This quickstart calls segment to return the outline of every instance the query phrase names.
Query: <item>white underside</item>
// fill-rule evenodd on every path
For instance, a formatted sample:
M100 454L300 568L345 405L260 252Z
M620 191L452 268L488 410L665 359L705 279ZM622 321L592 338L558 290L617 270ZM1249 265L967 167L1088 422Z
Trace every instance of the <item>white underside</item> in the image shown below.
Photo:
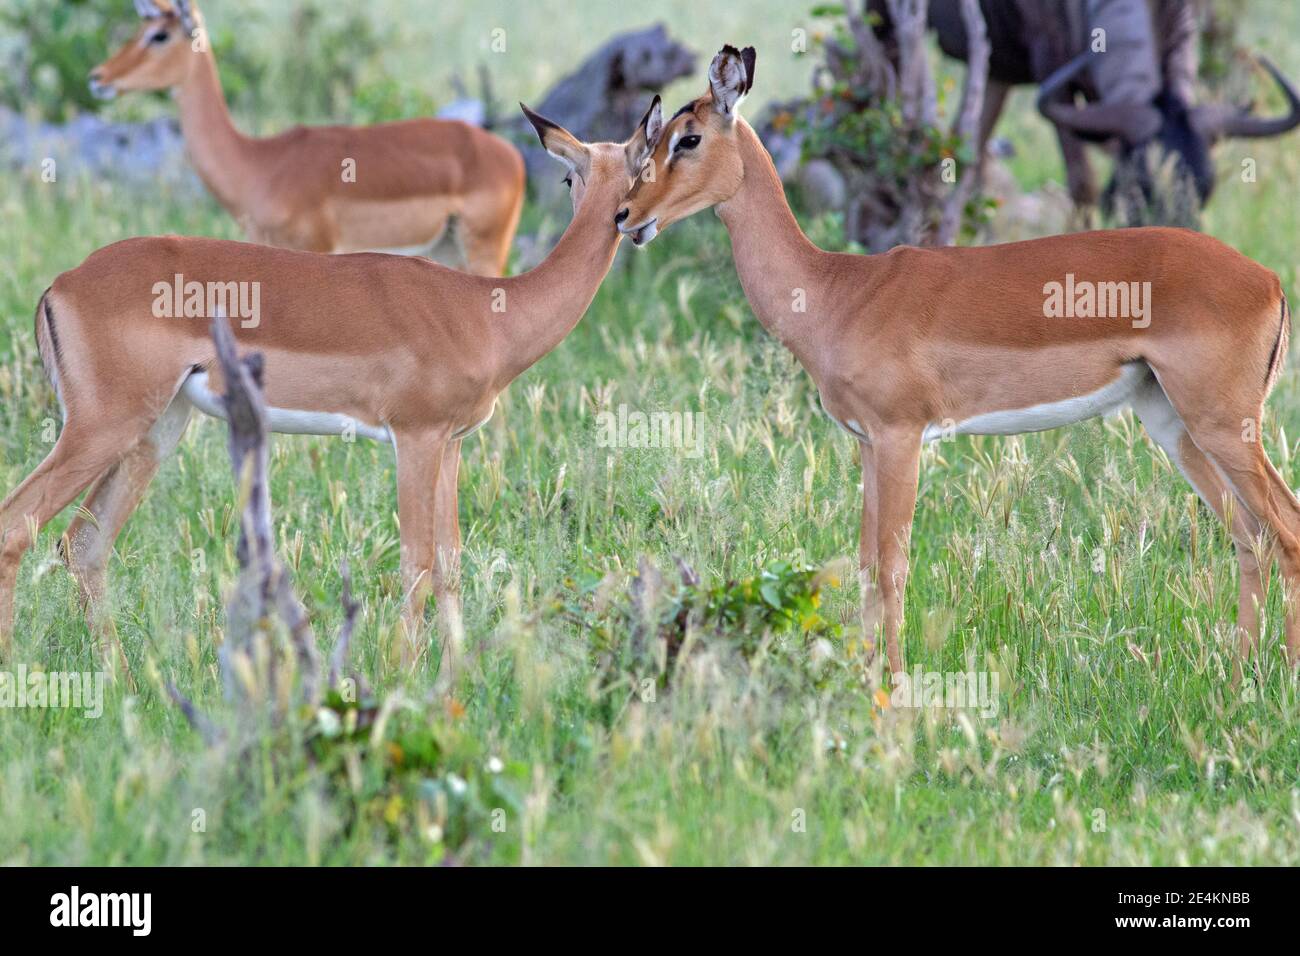
M923 434L923 441L933 441L952 434L991 435L1011 435L1049 430L1117 412L1131 405L1141 386L1153 376L1146 363L1132 363L1124 366L1115 380L1097 391L1059 401L1017 409L1001 410L976 416L946 429L943 423L931 424Z
M275 433L339 436L351 434L386 443L392 443L391 431L385 426L374 426L340 414L267 407L269 429ZM208 376L206 372L197 371L188 376L181 388L181 392L191 405L207 415L225 420L227 415L219 397L208 388Z
M267 407L268 422L271 432L286 434L304 434L332 436L354 435L389 444L393 443L391 430L385 425L371 425L341 414ZM220 397L208 387L209 376L206 372L196 371L187 376L180 389L180 395L192 406L205 414L224 420L228 418ZM495 410L495 404L482 421L464 428L452 435L452 440L462 439L482 428L491 418Z
M958 434L981 435L1011 435L1050 430L1119 411L1134 404L1149 386L1160 390L1149 367L1142 361L1124 365L1116 379L1099 390L1059 401L1020 408L1007 409L978 415L960 422L941 422L928 425L922 435L922 441L931 442ZM841 422L832 417L833 421L856 438L867 440L868 434L857 420L851 419ZM1176 425L1181 430L1181 420Z

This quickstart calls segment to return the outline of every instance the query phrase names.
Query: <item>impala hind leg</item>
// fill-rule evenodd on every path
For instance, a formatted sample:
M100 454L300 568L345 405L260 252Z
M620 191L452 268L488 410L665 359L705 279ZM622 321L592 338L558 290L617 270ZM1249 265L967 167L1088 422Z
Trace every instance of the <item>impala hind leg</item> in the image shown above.
M35 535L93 481L113 465L121 453L121 449L135 441L139 435L131 435L129 441L122 442L123 435L108 429L79 429L70 424L65 426L50 454L0 505L0 658L9 659L11 655L14 617L14 593L22 556L34 542ZM110 657L110 662L121 655L118 648Z
M107 568L115 540L143 497L161 462L176 449L189 423L193 406L178 394L146 435L92 485L78 513L67 529L65 559L81 590L83 606L91 628L101 640L111 639L112 623L105 604Z
M499 277L505 275L509 256L523 204L523 191L508 200L496 196L469 204L459 219L458 232L467 271L482 276Z
M1181 472L1199 496L1224 524L1233 539L1239 565L1239 590L1237 630L1241 658L1234 663L1234 682L1240 681L1242 660L1247 659L1258 642L1260 613L1265 597L1268 575L1272 561L1272 551L1260 522L1242 503L1214 465L1193 441L1182 420L1159 384L1153 378L1139 388L1133 402L1134 410L1153 440L1162 447L1171 461Z
M1242 503L1266 530L1275 546L1285 590L1287 654L1292 663L1300 663L1300 523L1296 519L1296 504L1294 496L1277 475L1256 433L1253 440L1243 440L1243 421L1259 421L1258 407L1252 415L1212 415L1190 418L1183 416L1192 440L1217 467Z

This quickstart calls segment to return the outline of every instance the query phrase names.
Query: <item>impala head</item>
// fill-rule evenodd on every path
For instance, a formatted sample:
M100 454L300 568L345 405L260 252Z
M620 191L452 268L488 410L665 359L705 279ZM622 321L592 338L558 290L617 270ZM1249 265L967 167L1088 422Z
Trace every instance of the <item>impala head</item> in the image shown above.
M192 0L135 0L135 8L143 22L136 35L111 57L90 73L90 88L97 97L110 100L119 92L162 90L179 85L187 79L196 59L192 37L202 24L201 14Z
M752 46L741 51L727 45L716 55L709 68L709 89L704 95L685 106L671 118L616 219L620 231L630 236L636 246L644 245L672 223L731 198L740 187L745 172L737 137L738 107L752 85L756 55Z
M575 214L579 209L587 192L597 185L611 182L618 185L620 197L626 194L662 136L664 125L660 96L656 95L632 136L625 143L583 143L561 126L539 115L521 103L521 108L535 129L543 147L566 168L564 182L568 185Z

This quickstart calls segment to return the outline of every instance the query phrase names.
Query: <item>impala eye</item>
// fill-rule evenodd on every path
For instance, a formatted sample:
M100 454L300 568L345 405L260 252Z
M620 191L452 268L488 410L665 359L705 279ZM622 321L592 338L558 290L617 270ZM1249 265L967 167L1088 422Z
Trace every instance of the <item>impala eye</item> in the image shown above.
M161 30L151 35L148 39L148 44L159 44L164 43L168 40L170 35L167 30Z
M571 175L566 175L562 181L565 185L571 189L573 184Z
M675 147L674 151L688 150L696 148L699 144L701 140L700 135L689 135L679 140Z

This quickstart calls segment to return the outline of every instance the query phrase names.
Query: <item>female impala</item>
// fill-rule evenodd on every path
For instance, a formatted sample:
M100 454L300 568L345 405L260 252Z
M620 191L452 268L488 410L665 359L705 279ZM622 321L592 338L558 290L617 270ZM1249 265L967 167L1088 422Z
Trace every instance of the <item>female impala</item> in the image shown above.
M363 127L300 127L265 140L246 137L233 127L199 10L190 0L136 0L137 11L145 21L135 37L90 75L95 94L110 98L120 91L173 89L188 150L197 172L214 196L241 224L250 241L315 252L416 251L432 247L453 217L468 271L496 277L504 272L523 202L525 178L523 160L515 148L500 138L462 122L422 119Z
M368 253L334 257L219 240L174 237L129 239L104 248L55 280L36 308L36 334L40 355L65 411L65 424L50 454L0 506L0 659L11 642L14 591L19 562L36 532L90 485L82 512L67 529L67 559L92 613L100 603L112 544L164 457L176 447L194 407L219 416L208 320L169 317L173 285L183 282L186 306L211 302L216 290L260 303L257 323L231 321L238 345L265 355L265 393L272 431L321 434L357 432L395 444L402 571L406 591L404 655L413 661L422 610L430 590L438 599L439 618L454 653L459 642L457 477L462 439L486 422L505 386L561 342L581 318L608 270L621 237L613 219L663 126L658 96L627 144L581 144L570 133L525 109L546 149L568 167L575 216L560 241L541 266L514 278L490 279L457 272L424 259Z
M828 254L808 242L790 211L772 163L752 128L735 113L753 78L755 51L724 47L710 66L710 90L671 118L652 157L656 177L642 176L617 217L621 230L640 246L677 220L715 204L732 240L734 261L751 307L765 327L791 349L818 385L824 409L861 444L864 496L860 546L864 625L869 635L883 625L891 671L903 672L899 640L921 443L945 433L1012 434L1049 429L1130 406L1211 508L1230 519L1241 570L1239 620L1243 653L1255 645L1264 582L1255 544L1261 530L1274 543L1289 590L1300 588L1300 506L1256 439L1265 397L1275 382L1287 350L1290 321L1277 276L1217 241L1197 233L1166 229L1139 229L1071 235L985 248L898 248L879 256ZM1287 648L1293 660L1300 656L1298 604L1287 602ZM1134 293L1146 303L1113 308ZM1105 313L1107 318L1048 318ZM1226 507L1231 495L1244 507Z

